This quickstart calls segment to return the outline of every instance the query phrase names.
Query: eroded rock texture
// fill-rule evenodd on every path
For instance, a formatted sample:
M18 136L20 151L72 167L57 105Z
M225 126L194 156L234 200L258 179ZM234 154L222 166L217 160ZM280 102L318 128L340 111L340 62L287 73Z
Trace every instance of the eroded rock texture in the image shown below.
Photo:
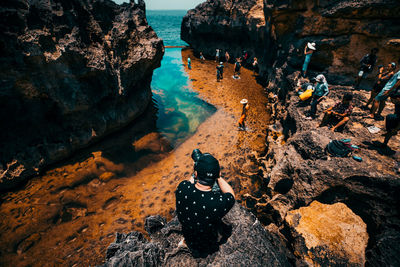
M372 140L383 137L369 133L367 126L376 125L384 130L384 123L368 119L368 112L359 108L367 101L368 93L364 91L354 91L351 85L358 70L360 58L374 47L379 47L378 64L387 64L398 59L400 50L399 41L399 16L400 6L396 0L324 1L303 0L299 1L277 1L265 0L261 2L248 0L230 1L209 1L188 12L182 23L182 37L197 51L203 51L213 57L216 47L237 52L244 50L250 51L260 59L262 78L267 81L267 86L274 125L269 128L266 155L259 159L265 170L264 174L265 194L261 196L244 196L245 205L258 215L261 221L276 232L293 249L291 237L284 229L284 219L289 211L309 205L314 199L326 204L344 203L367 224L369 239L366 251L366 265L400 266L400 230L399 197L400 185L399 174L396 167L400 159L396 150L389 154L377 147ZM303 52L305 44L311 41L316 42L317 50L312 57L308 73L310 77L322 72L327 78L332 93L320 104L320 111L333 105L341 99L344 93L353 91L355 108L350 122L341 133L333 133L326 127L318 128L322 115L318 119L311 121L304 119L310 103L299 103L298 95L294 91L297 86L306 80L299 79L301 67L304 59ZM355 153L364 159L361 163L349 158L330 157L324 150L331 139L351 138L353 143L361 148ZM263 19L257 20L259 13L253 17L252 9L260 10L259 5L263 6ZM390 141L395 150L399 147L399 136ZM388 104L384 114L393 113L393 104ZM360 86L370 85L374 75L370 75L370 80ZM245 14L240 19L234 14Z
M294 240L293 243L295 254L300 256L307 264L315 266L365 266L365 251L368 241L368 237L366 225L358 215L354 214L344 203L336 203L332 205L327 205L314 201L307 207L303 207L299 209L290 211L286 216L285 221L289 228Z
M145 223L149 232L151 238L151 242L147 241L141 233L135 232L128 234L117 234L115 242L110 245L107 251L106 262L104 266L239 266L291 266L285 255L286 250L276 236L266 231L260 223L254 216L239 205L235 205L231 211L225 216L224 221L228 224L232 226L232 233L225 243L220 246L219 251L206 257L200 258L194 258L191 253L187 248L178 248L178 244L182 238L181 232L181 227L176 217L165 225L165 221L160 217L149 217ZM152 231L157 228L159 231Z
M268 80L274 79L277 73L276 68L283 69L286 74L300 69L303 61L303 52L305 44L310 41L317 42L317 51L313 56L309 68L310 72L323 72L328 74L329 78L335 79L339 85L352 82L358 68L360 59L374 47L380 48L379 56L379 63L387 63L391 61L396 61L400 50L399 34L400 30L399 6L397 0L366 0L352 1L344 0L332 1L292 0L282 1L264 0L214 1L210 0L189 11L182 21L182 39L189 43L196 51L201 51L210 56L214 56L216 48L230 51L236 56L240 56L243 50L249 51L251 55L259 58L261 73L264 74L270 68Z
M269 41L263 7L263 0L242 0L238 1L230 0L219 0L215 1L208 1L201 4L195 9L189 11L183 19L181 30L181 38L188 43L198 52L202 51L203 54L211 58L215 57L215 53L217 48L227 51L231 54L231 59L234 60L234 57L240 57L244 49L252 56L257 55L263 62L268 60L268 52ZM261 65L261 71L265 70L263 65Z
M378 122L368 118L368 111L359 108L367 101L369 94L362 91L355 92L353 101L354 109L351 120L341 132L332 132L326 127L318 127L323 115L321 111L333 105L340 100L346 92L352 91L352 87L337 86L330 86L331 92L328 98L321 102L317 119L309 121L305 119L310 103L301 103L297 94L293 90L299 80L297 76L301 73L297 72L284 78L286 83L290 85L285 104L279 104L275 106L275 124L280 126L277 135L273 127L269 127L270 134L267 141L268 148L266 157L262 162L266 168L266 178L273 197L256 206L256 213L262 214L266 224L271 222L281 225L287 213L291 210L309 204L314 200L329 204L340 202L344 203L367 224L369 239L366 255L367 264L376 265L382 264L390 266L400 264L400 256L395 256L400 250L400 233L397 228L400 223L399 205L400 199L398 194L400 187L399 173L397 165L400 160L399 154L394 151L385 151L376 146L373 140L382 138L380 134L371 134L366 128L372 124L384 129L384 121ZM349 157L332 157L324 151L330 140L336 140L349 137L352 143L361 148L353 154L361 157L364 161L358 162ZM391 142L392 146L397 150L400 143L400 137L396 136ZM384 114L394 113L394 105L389 103Z
M163 42L147 24L143 0L120 6L109 0L89 0L85 1L71 0L32 1L28 0L10 0L2 2L0 9L0 50L1 54L0 67L0 118L2 130L0 134L0 190L7 189L35 174L44 167L69 155L74 151L129 123L143 112L151 100L150 84L153 70L159 66L163 53Z

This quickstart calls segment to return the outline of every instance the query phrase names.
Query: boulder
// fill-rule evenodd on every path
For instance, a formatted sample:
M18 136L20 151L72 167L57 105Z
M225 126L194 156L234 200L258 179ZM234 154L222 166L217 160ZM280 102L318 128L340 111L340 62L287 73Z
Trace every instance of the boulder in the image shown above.
M107 250L106 263L102 266L141 266L145 265L156 266L234 266L239 264L245 266L291 266L287 256L291 254L284 246L276 234L271 233L264 228L256 218L242 207L236 204L228 214L223 219L225 223L232 226L232 233L224 244L220 245L219 251L202 258L198 256L194 257L191 252L185 247L178 247L178 244L182 239L181 227L176 217L169 222L162 228L155 232L150 230L151 241L146 240L142 234L135 232L128 234L117 234L115 242L111 244ZM164 222L164 218L157 216L152 216L146 221L146 225L157 225L161 226ZM151 219L151 223L147 221Z
M326 205L314 200L309 206L294 210L289 211L286 216L285 222L290 231L293 239L292 243L295 254L301 257L309 266L364 266L366 261L365 252L368 242L367 226L360 217L355 214L343 203L336 203L332 205Z
M110 0L80 1L59 0L49 1L12 0L2 2L0 9L0 50L2 55L0 63L0 119L3 131L0 132L0 162L3 167L0 172L0 190L7 190L39 172L48 165L67 157L73 152L128 124L145 111L151 101L151 91L150 86L153 70L159 66L164 50L162 41L147 24L143 0L119 5Z

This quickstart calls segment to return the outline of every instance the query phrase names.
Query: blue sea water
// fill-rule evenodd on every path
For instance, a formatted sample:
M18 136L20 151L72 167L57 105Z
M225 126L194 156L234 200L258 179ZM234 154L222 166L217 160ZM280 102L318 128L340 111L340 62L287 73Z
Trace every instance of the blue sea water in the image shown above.
M159 37L164 41L164 46L184 46L188 44L180 39L181 22L183 17L187 11L183 10L147 10L146 12L148 23L156 32Z
M197 94L191 89L188 75L185 70L182 59L182 48L166 48L161 67L155 70L153 76L152 85L153 98L158 108L158 113L157 128L170 142L174 146L178 145L190 136L194 134L199 125L208 117L214 113L216 109L212 106L199 98ZM183 17L187 11L147 11L147 16L148 22L153 28L160 38L164 39L164 45L176 46L186 45L180 38L180 25Z

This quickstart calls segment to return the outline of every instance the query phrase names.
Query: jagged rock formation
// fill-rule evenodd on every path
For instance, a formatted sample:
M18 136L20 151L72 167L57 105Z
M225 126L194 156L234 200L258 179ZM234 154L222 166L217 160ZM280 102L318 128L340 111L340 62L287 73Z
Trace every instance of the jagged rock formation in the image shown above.
M159 66L163 53L163 42L147 24L143 0L120 6L109 0L93 0L83 1L57 0L51 1L11 0L2 2L0 9L1 18L0 27L0 49L1 53L0 70L0 120L3 129L0 134L0 190L8 189L29 177L36 174L46 166L66 157L76 150L127 124L140 115L151 101L150 85L153 69Z
M400 233L398 229L400 222L399 209L400 199L398 195L400 184L395 168L400 160L398 154L388 155L374 146L372 140L377 137L367 131L366 127L379 123L367 118L367 112L358 108L367 101L367 92L356 92L348 85L353 83L362 56L374 47L379 47L378 64L385 64L397 60L400 50L398 33L400 5L395 0L323 1L275 1L271 0L257 1L248 0L230 1L209 1L188 12L182 23L182 38L196 50L213 56L216 48L226 49L238 53L242 50L250 51L260 59L262 79L268 81L267 88L270 94L271 108L275 125L270 128L265 157L258 159L265 168L263 184L269 184L262 196L244 196L244 202L270 229L274 229L292 250L294 246L290 234L285 231L284 220L290 210L309 205L314 199L326 204L344 203L367 224L369 239L366 251L366 265L400 265ZM345 92L354 92L354 111L351 121L342 133L333 133L324 128L317 128L321 118L313 121L304 120L305 113L309 106L299 103L298 97L293 91L298 86L304 46L309 41L317 42L317 51L312 57L309 69L310 77L321 72L327 77L331 92L328 98L321 104L320 109L326 108L339 101ZM328 156L324 149L331 139L351 138L354 143L362 148L356 153L364 159L361 163L349 158L337 158ZM258 9L263 4L263 19L258 20L259 12L252 18L252 8ZM397 136L391 142L398 145L400 140ZM386 110L393 113L393 106L389 105ZM236 14L247 14L240 19ZM384 128L383 121L378 127Z
M228 1L219 0L214 2L210 0L189 11L183 19L181 37L197 51L203 51L206 55L214 56L216 48L230 51L239 57L242 50L246 50L260 59L261 71L265 79L269 80L274 79L277 73L275 68L281 68L288 74L301 68L303 57L303 51L305 44L309 41L317 42L317 51L313 56L309 67L312 72L323 72L328 74L329 78L336 80L338 84L347 84L353 81L361 57L373 47L379 47L379 63L387 63L397 59L400 46L398 33L400 29L399 16L400 8L396 0L322 1L303 0L299 1L250 0ZM265 77L264 72L274 65L269 73L269 77Z
M290 211L286 216L285 221L289 228L294 240L293 242L296 255L300 255L303 260L310 266L365 266L365 251L368 241L368 237L366 225L359 216L355 215L344 203L336 203L332 205L327 205L314 201L307 207L303 207L299 209Z
M400 223L399 209L393 208L399 205L400 199L397 193L400 189L400 182L396 168L396 162L400 161L399 155L388 155L373 144L373 140L381 135L375 136L368 131L366 127L374 124L384 129L384 121L378 124L371 119L366 119L368 112L359 108L368 98L368 92L355 92L353 102L355 107L351 119L343 131L339 133L330 131L325 127L317 128L323 116L313 121L305 120L305 115L310 106L299 102L299 98L293 90L298 82L299 71L295 73L284 78L289 87L285 104L276 104L275 117L275 123L282 127L270 127L270 133L267 143L268 147L266 156L261 162L266 168L266 177L271 194L271 198L256 206L256 213L261 213L266 223L273 222L281 226L288 211L308 204L315 200L328 204L343 202L355 213L361 217L368 226L369 241L366 255L367 263L373 266L379 263L390 265L394 263L400 264L400 258L394 255L399 252L400 233L397 227ZM325 151L326 146L332 139L351 138L352 143L359 146L360 150L354 153L362 158L363 162L357 162L350 157L342 158L329 156ZM352 87L330 86L331 90L329 97L321 103L320 110L326 109L339 101L345 92L352 91ZM387 113L393 113L393 104L387 107ZM398 145L400 139L398 135L392 142ZM280 133L277 138L274 128L278 128ZM385 249L388 245L391 249Z
M134 232L127 234L117 234L115 242L110 245L107 251L106 262L103 266L235 266L239 265L244 266L291 266L285 254L287 252L275 235L268 232L253 215L240 206L236 204L232 209L224 218L224 222L232 226L232 233L226 242L220 246L219 251L206 257L194 258L191 253L187 248L178 248L178 244L182 238L181 232L181 227L176 217L166 224L164 219L158 216L148 217L145 224L148 232L151 238L151 242L145 239L142 233Z
M272 38L274 62L269 78L273 80L280 74L287 75L296 70L300 70L304 59L303 52L305 44L311 41L317 43L317 52L313 54L309 67L310 74L324 73L331 83L344 85L352 84L359 68L359 62L364 54L369 53L372 48L376 47L380 49L378 56L378 64L386 64L397 60L400 50L398 39L400 6L396 0L366 0L350 1L346 0L330 1L313 1L309 0L295 1L266 1L264 7L266 16L271 23L270 36ZM277 86L283 88L284 84Z
M268 60L268 47L270 46L263 8L263 0L248 0L242 1L226 0L218 0L216 1L208 1L201 4L195 9L189 11L183 19L181 27L181 38L188 43L198 52L202 51L204 55L213 58L217 48L227 51L231 54L232 61L234 56L240 57L245 49L251 55L255 55L264 62ZM265 65L261 65L261 72L265 71Z

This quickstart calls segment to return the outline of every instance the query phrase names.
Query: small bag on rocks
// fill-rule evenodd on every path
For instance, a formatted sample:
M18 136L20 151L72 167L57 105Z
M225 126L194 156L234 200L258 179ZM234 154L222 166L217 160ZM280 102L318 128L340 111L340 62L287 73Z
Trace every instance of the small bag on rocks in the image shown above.
M338 157L347 157L353 150L351 147L351 146L350 142L344 142L348 140L333 140L327 145L326 150L330 155Z

